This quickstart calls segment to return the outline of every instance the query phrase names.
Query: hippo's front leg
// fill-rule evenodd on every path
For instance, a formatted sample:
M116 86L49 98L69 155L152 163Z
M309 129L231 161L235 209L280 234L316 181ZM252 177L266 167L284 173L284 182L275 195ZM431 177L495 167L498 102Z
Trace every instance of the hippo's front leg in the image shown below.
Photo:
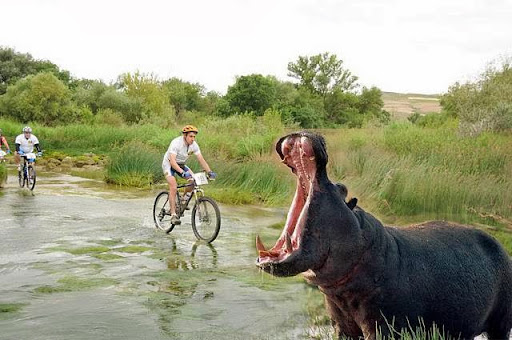
M363 332L352 318L347 314L342 312L334 302L326 294L325 299L325 303L327 311L332 321L337 334L339 339L346 337L350 337L356 339L363 336Z

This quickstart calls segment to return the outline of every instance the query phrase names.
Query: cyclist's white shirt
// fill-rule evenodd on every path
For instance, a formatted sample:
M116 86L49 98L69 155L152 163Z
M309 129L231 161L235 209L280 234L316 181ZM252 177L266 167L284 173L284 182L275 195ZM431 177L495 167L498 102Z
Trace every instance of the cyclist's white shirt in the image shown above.
M176 155L176 162L180 164L184 164L187 160L191 154L199 155L201 152L198 144L194 141L191 145L187 145L185 141L183 136L179 136L172 140L167 151L164 156L163 165L170 166L170 155L172 154Z
M17 136L15 140L15 144L20 144L20 150L24 152L25 153L29 153L33 152L35 143L36 144L40 144L36 136L32 134L31 135L28 139L26 138L25 138L24 134L21 134Z

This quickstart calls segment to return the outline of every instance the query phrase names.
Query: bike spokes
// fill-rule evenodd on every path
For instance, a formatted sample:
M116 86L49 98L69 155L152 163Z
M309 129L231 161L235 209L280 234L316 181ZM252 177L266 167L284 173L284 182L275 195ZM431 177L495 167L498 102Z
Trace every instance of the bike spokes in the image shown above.
M214 200L207 197L201 197L197 202L192 211L192 225L194 233L198 239L204 240L211 243L218 235L220 228L220 212Z

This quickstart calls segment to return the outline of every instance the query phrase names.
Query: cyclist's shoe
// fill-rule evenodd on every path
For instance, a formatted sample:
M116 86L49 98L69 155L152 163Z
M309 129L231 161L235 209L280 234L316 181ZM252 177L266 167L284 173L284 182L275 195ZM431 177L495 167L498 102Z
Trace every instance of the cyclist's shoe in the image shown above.
M179 218L176 214L172 214L171 217L171 223L175 225L180 225L181 223L181 222Z

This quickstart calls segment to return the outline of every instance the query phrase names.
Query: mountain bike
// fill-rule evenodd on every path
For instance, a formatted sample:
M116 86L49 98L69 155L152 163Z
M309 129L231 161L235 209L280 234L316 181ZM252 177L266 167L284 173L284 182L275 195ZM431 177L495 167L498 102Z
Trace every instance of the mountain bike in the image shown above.
M18 172L19 185L22 189L26 185L27 189L33 190L35 186L36 182L36 171L34 167L35 162L36 158L36 153L26 153L19 156L23 159L23 165Z
M200 172L193 175L193 183L182 184L178 186L176 201L176 212L178 216L183 217L185 212L188 208L189 203L194 199L194 203L191 213L191 221L192 229L197 239L205 241L209 243L215 240L220 230L221 222L221 218L220 211L216 202L211 198L204 195L204 190L200 187L209 183L205 172ZM171 216L169 202L169 191L162 191L156 197L153 208L153 214L155 225L157 228L169 233L173 230L175 226L171 221ZM184 201L186 187L193 187L192 194Z

